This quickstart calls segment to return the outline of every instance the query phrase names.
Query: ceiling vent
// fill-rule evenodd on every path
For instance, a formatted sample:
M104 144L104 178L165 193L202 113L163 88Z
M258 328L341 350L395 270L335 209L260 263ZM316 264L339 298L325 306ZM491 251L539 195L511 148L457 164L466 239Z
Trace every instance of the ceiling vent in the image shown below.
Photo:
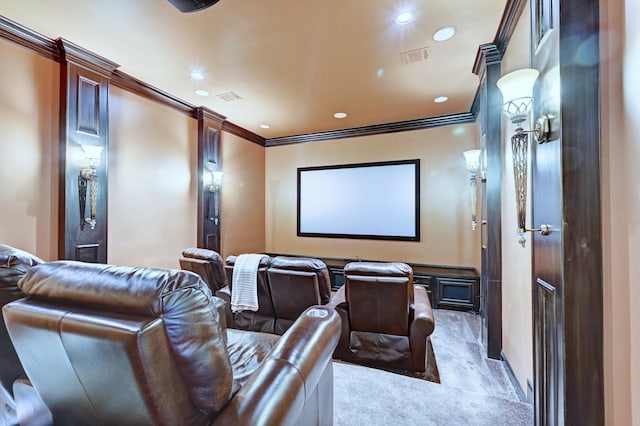
M428 47L421 48L403 52L400 54L402 62L405 65L417 62L426 60L428 57Z
M242 99L243 98L233 92L225 92L227 93L218 94L217 97L227 102L237 101Z

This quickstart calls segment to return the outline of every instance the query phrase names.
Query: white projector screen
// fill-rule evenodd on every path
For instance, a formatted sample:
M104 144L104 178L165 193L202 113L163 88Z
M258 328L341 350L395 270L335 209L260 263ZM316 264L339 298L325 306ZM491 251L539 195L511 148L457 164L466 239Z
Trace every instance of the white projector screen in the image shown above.
M298 168L297 236L398 240L419 241L420 234L419 169L419 159L398 161Z

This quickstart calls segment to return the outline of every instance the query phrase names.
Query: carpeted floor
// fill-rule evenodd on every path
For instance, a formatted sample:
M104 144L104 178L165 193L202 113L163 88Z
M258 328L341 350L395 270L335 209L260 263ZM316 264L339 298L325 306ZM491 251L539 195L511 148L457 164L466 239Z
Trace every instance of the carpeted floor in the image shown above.
M452 311L436 310L436 329L431 338L440 377L440 384L362 366L334 362L334 422L335 426L419 425L512 426L533 424L532 406L519 401L501 362L485 359L480 341L480 319L476 315Z

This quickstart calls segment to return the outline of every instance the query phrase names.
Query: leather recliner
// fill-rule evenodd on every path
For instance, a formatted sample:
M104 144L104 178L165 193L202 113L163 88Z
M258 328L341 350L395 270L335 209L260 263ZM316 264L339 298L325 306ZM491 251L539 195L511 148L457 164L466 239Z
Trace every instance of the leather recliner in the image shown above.
M227 283L227 276L224 269L224 261L218 252L212 250L200 248L188 248L182 251L182 256L179 261L181 269L193 272L199 275L209 287L213 295L222 298L225 302L225 311L226 323L228 327L234 327L234 322L233 315L230 308L230 292Z
M197 275L187 271L103 265L66 261L45 263L31 268L18 285L29 298L12 302L2 309L8 330L25 370L51 410L56 424L118 424L233 425L330 424L333 416L332 369L331 355L340 335L340 318L334 310L323 306L312 307L282 336L228 329L220 319L219 307L209 288Z
M191 271L198 274L210 288L213 294L220 289L227 285L227 278L224 269L224 262L221 256L216 251L200 248L188 248L182 251L182 258L178 259L181 269Z
M268 282L267 271L271 263L272 258L268 256L264 256L260 261L257 273L257 284L258 310L254 312L246 310L233 314L233 327L239 329L263 332L275 334L275 327L276 317L272 297L271 290ZM227 277L228 286L218 291L216 295L222 298L230 304L231 300L231 293L233 290L233 270L238 256L228 256L225 261L224 269Z
M35 391L30 384L9 336L4 319L0 317L0 400L7 405L3 410L6 424L25 424L34 423L46 424L50 418L50 414ZM0 243L0 307L26 296L18 287L18 282L31 267L43 263L42 259L25 251Z
M422 287L413 285L413 272L409 265L401 263L353 262L344 266L345 283L334 296L330 304L337 310L343 320L341 338L334 356L340 359L361 364L420 373L424 373L426 369L427 340L433 331L435 324L433 313L426 290Z
M270 288L275 314L275 334L282 334L288 329L305 309L312 305L327 304L331 298L331 285L328 270L324 262L318 259L298 257L277 256L273 258L267 272L268 281Z

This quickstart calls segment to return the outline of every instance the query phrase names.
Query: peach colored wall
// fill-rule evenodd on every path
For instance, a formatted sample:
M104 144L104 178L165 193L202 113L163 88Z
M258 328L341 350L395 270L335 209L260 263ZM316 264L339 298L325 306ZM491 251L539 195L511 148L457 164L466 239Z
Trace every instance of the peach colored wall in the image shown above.
M604 269L603 285L604 323L604 364L606 425L640 425L640 311L635 307L640 299L640 263L640 219L637 213L640 209L640 190L638 186L637 165L640 161L640 111L638 71L640 67L640 29L637 24L640 20L640 4L635 0L602 0L600 4L602 37L600 42L601 56L602 189Z
M182 113L112 86L109 98L110 103L109 186L108 262L115 264L177 268L179 255L185 247L196 247L197 185L197 121Z
M523 249L518 243L516 234L517 222L514 179L510 138L513 133L515 126L506 119L503 119L503 142L502 209L502 306L503 350L524 392L527 390L527 380L533 381L532 314L531 280L532 264L531 236L527 235L527 244ZM515 70L529 67L529 46L530 42L529 9L527 4L511 39L501 65L501 70L503 75ZM527 224L531 222L531 193L529 185L528 195ZM529 183L531 174L529 169Z
M245 253L261 253L265 251L265 148L229 133L223 131L221 140L222 162L222 168L224 172L221 195L222 199L221 224L222 230L221 249L223 256L234 255Z
M57 63L11 43L0 40L0 152L0 243L11 245L33 253L46 260L55 260L57 256L57 209L58 187L57 174L59 87L59 67Z
M469 177L462 152L478 146L476 123L463 125L327 141L298 144L267 148L266 153L266 251L273 252L328 257L338 257L448 265L469 266L480 269L480 231L471 231L470 220ZM297 168L301 167L408 159L420 158L421 186L421 242L412 242L296 237L296 223Z

